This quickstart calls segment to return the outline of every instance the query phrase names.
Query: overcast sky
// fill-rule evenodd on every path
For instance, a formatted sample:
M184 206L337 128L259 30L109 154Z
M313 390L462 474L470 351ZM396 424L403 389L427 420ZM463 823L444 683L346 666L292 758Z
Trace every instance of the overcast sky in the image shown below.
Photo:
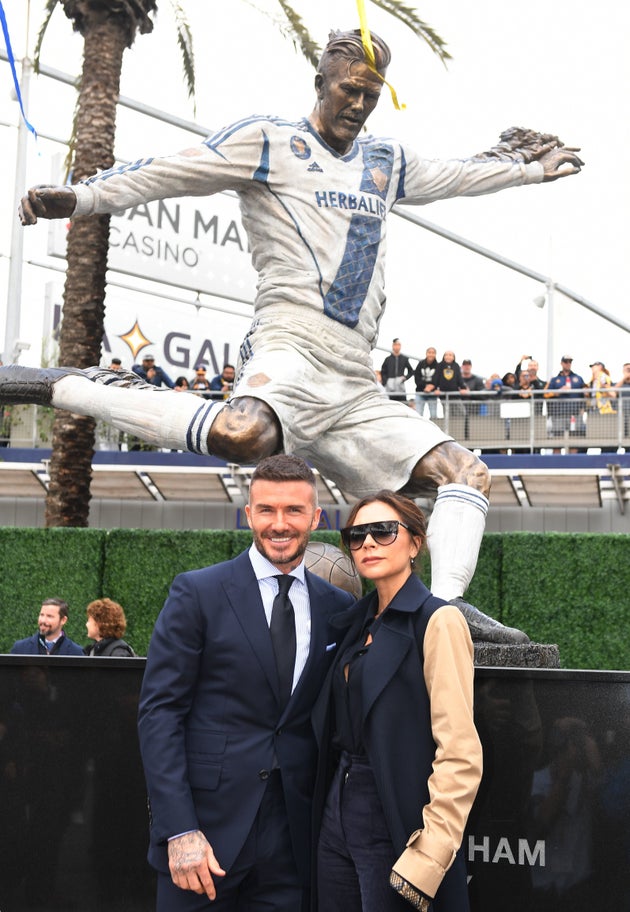
M393 60L388 76L407 109L396 113L386 91L369 124L370 132L394 135L428 157L464 157L494 145L503 129L515 124L557 134L568 145L580 145L586 166L580 175L549 184L508 190L490 197L446 201L417 209L420 216L559 282L603 309L630 324L627 213L630 209L628 115L630 6L617 0L601 0L586 16L574 2L533 0L519 6L461 0L427 0L415 8L446 40L453 59L447 68L403 26L383 14L367 0L368 22L392 46ZM542 375L547 374L547 311L532 304L545 287L393 216L389 219L388 300L379 346L387 350L393 336L401 336L405 352L420 356L428 345L472 358L475 371L484 375L511 370L522 353L539 357ZM256 8L244 0L215 3L204 0L181 0L194 30L198 88L196 121L212 129L251 113L273 113L297 117L311 112L313 72L260 9L276 13L273 0L260 0ZM184 91L168 0L162 0L154 34L139 37L126 56L121 93L193 121L193 108ZM555 374L561 354L574 355L574 367L588 379L590 361L604 360L617 380L623 362L630 359L630 335L556 293L552 367ZM126 111L120 111L116 154L126 160L191 145L191 137ZM72 89L56 84L52 95L39 78L31 88L31 119L41 133L67 137L74 103ZM358 26L355 0L296 0L295 4L321 45L330 29ZM74 74L80 72L82 44L59 8L54 15L41 59L49 66ZM14 139L1 143L6 186L0 234L0 308L4 306L13 191ZM18 58L24 53L26 38L26 0L3 0ZM41 141L29 154L28 183L49 181L47 157L51 144ZM9 68L1 64L0 120L15 123L17 106L10 99ZM30 0L30 49L42 15L44 0ZM2 136L13 138L15 132L5 127Z

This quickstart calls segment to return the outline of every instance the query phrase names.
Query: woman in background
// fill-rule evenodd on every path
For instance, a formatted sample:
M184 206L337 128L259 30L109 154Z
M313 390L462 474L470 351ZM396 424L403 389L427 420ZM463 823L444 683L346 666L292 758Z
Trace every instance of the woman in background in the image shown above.
M374 583L375 590L350 609L350 625L312 716L321 751L316 796L322 795L334 767L323 814L318 851L318 899L320 912L400 912L411 907L428 912L469 912L465 862L460 848L467 820L482 774L481 746L473 721L473 648L467 624L457 608L433 596L413 571L413 564L425 545L427 521L413 501L390 491L382 491L355 504L341 537L360 575ZM348 612L339 616L339 627L348 628Z
M131 646L122 639L126 630L126 618L122 607L116 602L108 598L94 600L86 608L87 618L86 627L88 637L95 642L83 648L87 656L100 656L128 657L136 655Z
M596 408L600 414L617 414L612 400L616 398L616 392L613 386L609 371L600 360L591 364L592 375L588 385L590 392L586 393L595 401L592 404L592 408Z

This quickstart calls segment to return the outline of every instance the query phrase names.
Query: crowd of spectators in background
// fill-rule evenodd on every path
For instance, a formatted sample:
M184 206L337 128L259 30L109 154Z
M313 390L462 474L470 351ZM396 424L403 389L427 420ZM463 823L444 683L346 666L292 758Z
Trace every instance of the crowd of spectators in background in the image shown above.
M199 362L195 367L195 374L191 377L179 376L173 381L163 368L155 364L155 357L149 353L144 353L140 363L133 364L131 370L146 382L158 387L164 386L179 392L191 392L208 399L226 399L233 387L235 372L234 366L228 363L224 364L221 372L209 380L207 374L207 365ZM121 359L113 358L109 366L113 370L122 370Z
M432 419L438 418L438 400L450 398L454 414L464 414L463 404L468 403L478 403L492 395L506 399L534 399L536 412L542 413L544 399L561 398L579 398L588 400L587 406L603 415L616 413L616 400L624 389L630 389L630 361L621 366L621 377L615 382L607 366L600 359L589 363L590 377L573 372L572 356L562 356L559 373L545 381L539 376L539 362L530 355L521 355L514 369L502 373L494 372L486 377L474 373L472 360L466 357L459 363L453 350L446 350L439 361L436 348L430 345L415 367L409 357L403 353L400 338L394 338L390 353L374 373L390 399L407 401L409 405ZM158 387L163 386L182 392L193 392L206 398L226 399L233 387L235 376L235 366L226 362L219 374L209 378L206 363L197 363L193 376L180 375L173 381L151 354L145 354L139 363L132 366L132 371L146 381ZM120 358L112 358L109 368L123 370ZM476 410L466 409L468 414Z
M602 414L616 413L615 401L624 389L630 389L630 362L623 364L620 379L614 383L607 365L598 360L589 364L590 375L588 379L573 371L573 357L562 355L559 373L545 381L539 375L539 363L530 355L522 355L513 370L483 377L474 373L471 359L464 357L460 366L453 351L447 349L439 361L435 347L428 347L424 356L414 368L409 358L403 354L400 339L394 338L391 351L375 374L391 399L405 399L420 412L427 411L430 418L438 417L437 400L448 398L459 404L451 406L452 414L463 414L463 404L486 399L492 394L509 399L535 399L537 413L541 413L544 399L558 399L563 402L570 398L588 400L588 406ZM407 382L413 378L415 382L415 394L412 399Z
M615 379L604 362L595 359L582 374L573 370L573 357L562 355L559 372L546 380L539 375L539 362L529 354L522 355L511 370L483 375L474 372L472 358L465 357L459 362L454 351L445 349L440 359L435 346L429 346L417 364L403 352L401 340L394 337L390 352L375 371L376 379L390 399L403 401L432 420L443 418L464 420L464 430L453 430L464 440L468 439L472 418L504 415L506 403L530 401L528 416L546 416L547 437L584 436L588 415L617 415L622 411L624 436L630 434L630 360L621 366L619 379ZM219 373L211 377L206 363L196 363L193 376L180 375L173 381L163 367L157 365L153 354L145 353L140 362L132 365L132 371L149 383L200 396L207 399L226 399L233 388L236 370L234 365L226 362ZM111 358L110 369L125 370L119 358ZM505 437L510 439L508 418Z
M593 427L588 437L611 433L593 422L614 420L616 433L620 427L624 436L630 435L630 361L622 365L619 379L615 379L603 361L595 359L582 374L573 370L573 357L562 355L559 372L546 380L540 377L538 361L529 354L521 355L513 369L503 373L493 372L488 377L474 373L472 359L465 358L459 363L453 350L445 350L440 361L436 348L431 345L415 366L403 352L400 338L393 339L391 353L374 373L390 398L406 400L409 405L432 420L444 417L447 422L446 428L464 441L483 435L478 423L473 430L472 420L487 416L504 419L501 436L513 444L520 440L521 445L527 441L518 437L519 432L530 437L530 425L520 425L516 419L545 418L543 436L554 439L554 452L560 452L561 438L586 437L588 421ZM599 444L603 452L610 450L603 441ZM619 416L618 419L602 419L598 416ZM568 452L579 452L574 444Z

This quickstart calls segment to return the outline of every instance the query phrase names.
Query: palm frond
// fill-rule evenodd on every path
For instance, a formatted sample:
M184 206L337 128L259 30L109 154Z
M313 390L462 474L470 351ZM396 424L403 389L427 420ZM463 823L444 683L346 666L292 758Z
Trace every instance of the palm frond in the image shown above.
M193 109L196 116L196 98L195 94L196 88L195 79L194 56L192 31L186 18L184 10L178 0L170 0L170 4L173 11L176 23L177 35L177 40L182 56L182 62L188 96L193 100Z
M157 12L157 0L124 0L122 11L126 17L128 17L132 33L130 36L129 48L133 42L137 33L142 34L149 34L153 31L154 22L150 14Z
M306 59L316 68L318 64L321 54L321 50L319 46L314 40L301 18L289 3L284 0L278 0L280 6L286 18L288 25L288 35L296 48L300 50Z
M398 0L371 0L375 5L396 18L408 27L418 37L425 41L433 52L438 56L446 67L446 61L452 59L451 55L446 49L446 43L431 26L419 18L415 9Z
M42 45L45 34L52 15L60 0L46 0L44 12L44 17L38 33L34 50L34 59L33 64L35 73L39 73L39 69L41 50Z

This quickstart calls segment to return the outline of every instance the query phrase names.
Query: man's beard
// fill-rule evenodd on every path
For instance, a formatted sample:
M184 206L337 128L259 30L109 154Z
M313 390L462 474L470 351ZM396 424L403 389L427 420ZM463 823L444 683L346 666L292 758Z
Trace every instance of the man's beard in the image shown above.
M306 536L291 538L290 543L293 547L289 548L289 543L285 546L287 550L278 555L279 548L274 546L268 537L259 536L254 533L254 543L259 552L268 560L276 566L283 566L289 564L297 565L300 561L306 549L308 542L308 537Z

